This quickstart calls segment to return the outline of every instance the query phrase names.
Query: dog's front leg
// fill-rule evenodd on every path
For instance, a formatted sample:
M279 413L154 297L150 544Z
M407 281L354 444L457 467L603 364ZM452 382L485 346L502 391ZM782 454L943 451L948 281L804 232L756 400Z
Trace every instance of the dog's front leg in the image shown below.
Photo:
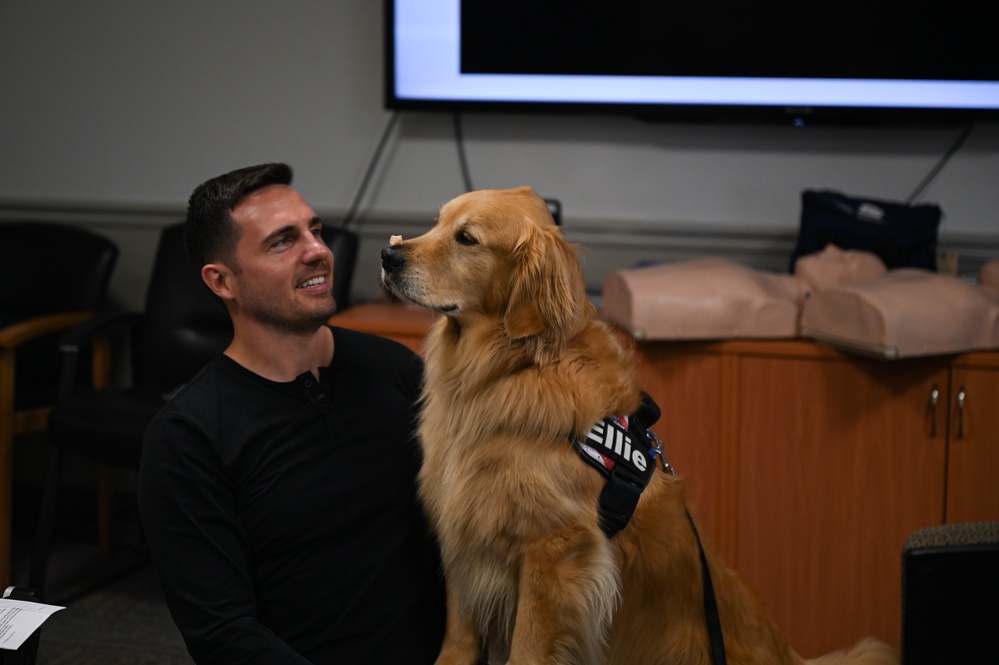
M619 580L611 547L599 528L570 527L528 546L522 561L516 616L509 665L597 665L602 662L606 635L619 595Z
M434 665L474 665L480 661L481 653L481 646L477 628L473 617L459 608L456 596L450 583L447 588L447 606L446 631L440 654Z

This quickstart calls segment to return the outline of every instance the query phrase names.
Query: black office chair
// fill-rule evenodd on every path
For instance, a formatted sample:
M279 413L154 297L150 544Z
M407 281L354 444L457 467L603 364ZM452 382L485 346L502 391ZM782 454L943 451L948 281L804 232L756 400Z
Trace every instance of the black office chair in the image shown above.
M908 537L903 547L902 650L902 665L934 665L942 663L982 664L996 662L999 632L999 522L972 522L936 526L917 530Z
M30 582L33 589L44 590L64 453L68 451L116 468L138 470L143 435L147 424L172 395L231 341L232 325L224 305L201 280L200 270L192 265L185 252L183 223L165 227L160 238L143 314L123 313L90 321L64 336L63 343L66 359L61 380L60 398L49 419L50 453ZM119 329L128 330L131 379L129 386L100 389L77 388L74 374L81 351ZM335 254L334 297L346 303L359 242L356 233L335 228L324 229L324 239ZM101 550L110 552L109 513L102 514Z
M322 231L324 241L331 250L334 256L333 285L333 295L337 304L338 311L343 311L351 305L351 291L359 247L360 239L358 234L347 229L328 226L324 226Z
M118 255L118 249L111 240L82 228L49 222L12 222L0 224L0 452L0 491L3 495L0 519L0 584L10 584L10 497L13 474L10 464L10 453L16 436L45 430L49 411L56 400L60 358L58 339L61 333L93 316L104 307L109 283Z

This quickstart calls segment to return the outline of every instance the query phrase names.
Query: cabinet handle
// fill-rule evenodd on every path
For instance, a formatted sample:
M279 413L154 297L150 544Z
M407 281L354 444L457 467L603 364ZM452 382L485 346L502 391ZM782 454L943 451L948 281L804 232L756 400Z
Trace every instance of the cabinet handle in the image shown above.
M962 385L957 394L957 419L958 423L957 428L957 438L960 439L964 438L964 426L963 428L964 411L966 399L966 391L965 386Z
M931 429L930 436L934 438L937 434L937 406L939 399L939 389L937 384L934 384L931 390L930 397L930 405Z

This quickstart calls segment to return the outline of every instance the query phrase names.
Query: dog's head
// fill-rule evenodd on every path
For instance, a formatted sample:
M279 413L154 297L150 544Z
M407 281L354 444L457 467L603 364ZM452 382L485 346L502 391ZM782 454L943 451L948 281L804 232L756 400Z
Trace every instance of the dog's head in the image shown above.
M527 186L514 189L474 191L458 196L440 209L434 229L422 236L405 241L395 238L382 252L382 282L392 293L464 323L480 317L501 323L506 335L513 339L542 335L565 338L592 316L593 308L586 297L584 280L573 247L567 244L543 200Z

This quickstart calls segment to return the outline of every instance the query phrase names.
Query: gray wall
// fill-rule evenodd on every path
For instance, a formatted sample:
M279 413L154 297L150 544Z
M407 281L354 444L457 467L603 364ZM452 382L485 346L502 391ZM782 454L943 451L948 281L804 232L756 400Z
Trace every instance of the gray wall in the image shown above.
M284 3L237 0L150 2L111 0L69 3L46 0L4 0L0 12L0 219L49 217L87 224L117 239L124 252L111 289L117 305L140 307L157 228L182 216L187 195L198 182L229 169L263 161L286 160L296 168L298 188L321 214L335 222L350 206L389 115L381 106L382 4L379 0L294 0ZM901 200L907 198L960 133L960 128L810 128L649 124L633 118L595 116L469 115L462 120L474 187L529 186L563 202L567 235L583 245L588 283L597 290L608 271L641 261L716 254L765 268L784 269L796 231L802 189L833 188L854 194ZM355 282L359 298L377 294L377 251L391 233L415 234L425 229L438 206L464 189L450 115L403 113L362 207L362 259ZM960 252L962 271L999 254L999 124L980 125L921 198L941 205L947 215L941 231L943 246Z

